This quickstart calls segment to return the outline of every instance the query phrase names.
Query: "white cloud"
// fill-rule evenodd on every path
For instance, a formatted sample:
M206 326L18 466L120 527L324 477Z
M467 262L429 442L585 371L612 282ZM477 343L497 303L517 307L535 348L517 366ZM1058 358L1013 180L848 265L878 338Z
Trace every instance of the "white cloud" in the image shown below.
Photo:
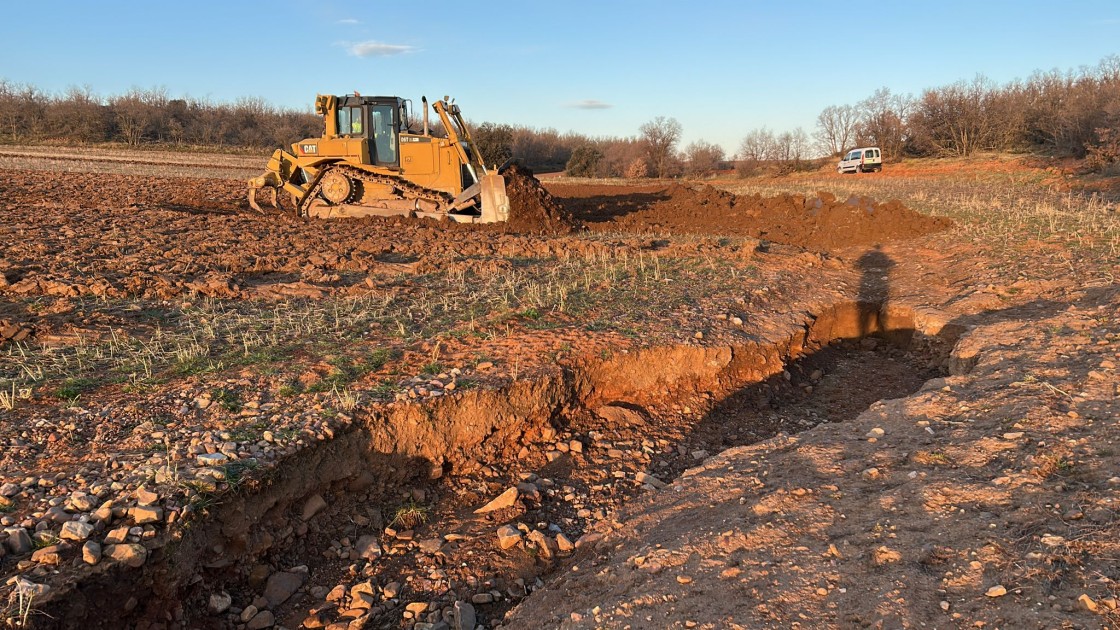
M374 41L366 41L350 44L344 44L348 49L349 54L358 57L376 57L387 56L410 53L417 50L414 46L391 44Z
M594 99L587 99L568 104L567 106L571 108L594 110L603 109L608 109L613 107L613 105Z
M344 18L346 19L341 19L336 22L339 24L355 25L360 24L360 21L354 18Z

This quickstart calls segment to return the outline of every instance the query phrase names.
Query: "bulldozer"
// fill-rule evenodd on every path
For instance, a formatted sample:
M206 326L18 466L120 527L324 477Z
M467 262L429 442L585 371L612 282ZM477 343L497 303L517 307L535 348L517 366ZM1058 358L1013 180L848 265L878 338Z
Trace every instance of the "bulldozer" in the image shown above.
M286 192L296 212L302 217L327 218L382 216L425 217L471 223L505 222L509 219L510 205L502 167L488 170L457 105L446 97L431 104L439 119L443 133L436 133L429 125L428 99L422 97L422 122L410 120L411 102L400 97L362 96L356 92L352 95L317 95L314 111L324 119L324 135L294 142L289 150L277 149L270 158L265 173L249 181L249 203L256 211L263 212L256 198L258 192L268 190L272 206L278 208L277 192Z

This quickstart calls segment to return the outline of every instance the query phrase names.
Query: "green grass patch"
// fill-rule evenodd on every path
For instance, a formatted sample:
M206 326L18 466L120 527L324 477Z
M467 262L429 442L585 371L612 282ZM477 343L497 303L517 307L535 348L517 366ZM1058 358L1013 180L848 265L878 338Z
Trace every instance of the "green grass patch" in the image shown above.
M232 413L237 413L242 410L243 404L238 393L232 390L222 388L212 390L211 395L212 401L218 404L224 409Z
M66 400L72 400L83 394L97 389L101 384L101 380L96 378L88 377L78 377L74 378L67 378L63 382L55 391L55 395L60 398Z

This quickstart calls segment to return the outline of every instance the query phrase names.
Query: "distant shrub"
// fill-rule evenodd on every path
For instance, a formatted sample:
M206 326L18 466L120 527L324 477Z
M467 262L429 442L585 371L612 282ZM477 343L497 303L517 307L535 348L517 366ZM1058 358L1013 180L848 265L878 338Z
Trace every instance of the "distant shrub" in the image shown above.
M585 145L574 150L566 166L565 173L570 176L577 177L592 177L596 175L597 168L604 155L599 150L591 146Z
M649 177L649 169L648 162L643 158L636 158L630 162L627 166L624 174L626 178L635 179Z

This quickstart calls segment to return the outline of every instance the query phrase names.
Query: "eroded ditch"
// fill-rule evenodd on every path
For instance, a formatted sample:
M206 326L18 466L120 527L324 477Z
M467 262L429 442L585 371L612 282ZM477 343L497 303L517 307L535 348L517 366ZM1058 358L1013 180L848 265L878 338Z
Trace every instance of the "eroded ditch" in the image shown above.
M155 551L141 572L105 564L43 605L46 618L66 627L235 627L426 628L492 626L576 550L571 549L592 522L611 518L615 508L637 493L658 490L688 468L723 449L854 417L876 400L905 396L942 371L952 340L924 335L906 310L851 303L825 309L780 344L727 347L675 346L616 356L496 390L468 392L430 405L398 405L367 416L350 430L292 456L283 466L247 483ZM473 511L514 487L518 496L507 506L481 515ZM515 529L506 535L517 543L502 550L496 532L505 525Z

